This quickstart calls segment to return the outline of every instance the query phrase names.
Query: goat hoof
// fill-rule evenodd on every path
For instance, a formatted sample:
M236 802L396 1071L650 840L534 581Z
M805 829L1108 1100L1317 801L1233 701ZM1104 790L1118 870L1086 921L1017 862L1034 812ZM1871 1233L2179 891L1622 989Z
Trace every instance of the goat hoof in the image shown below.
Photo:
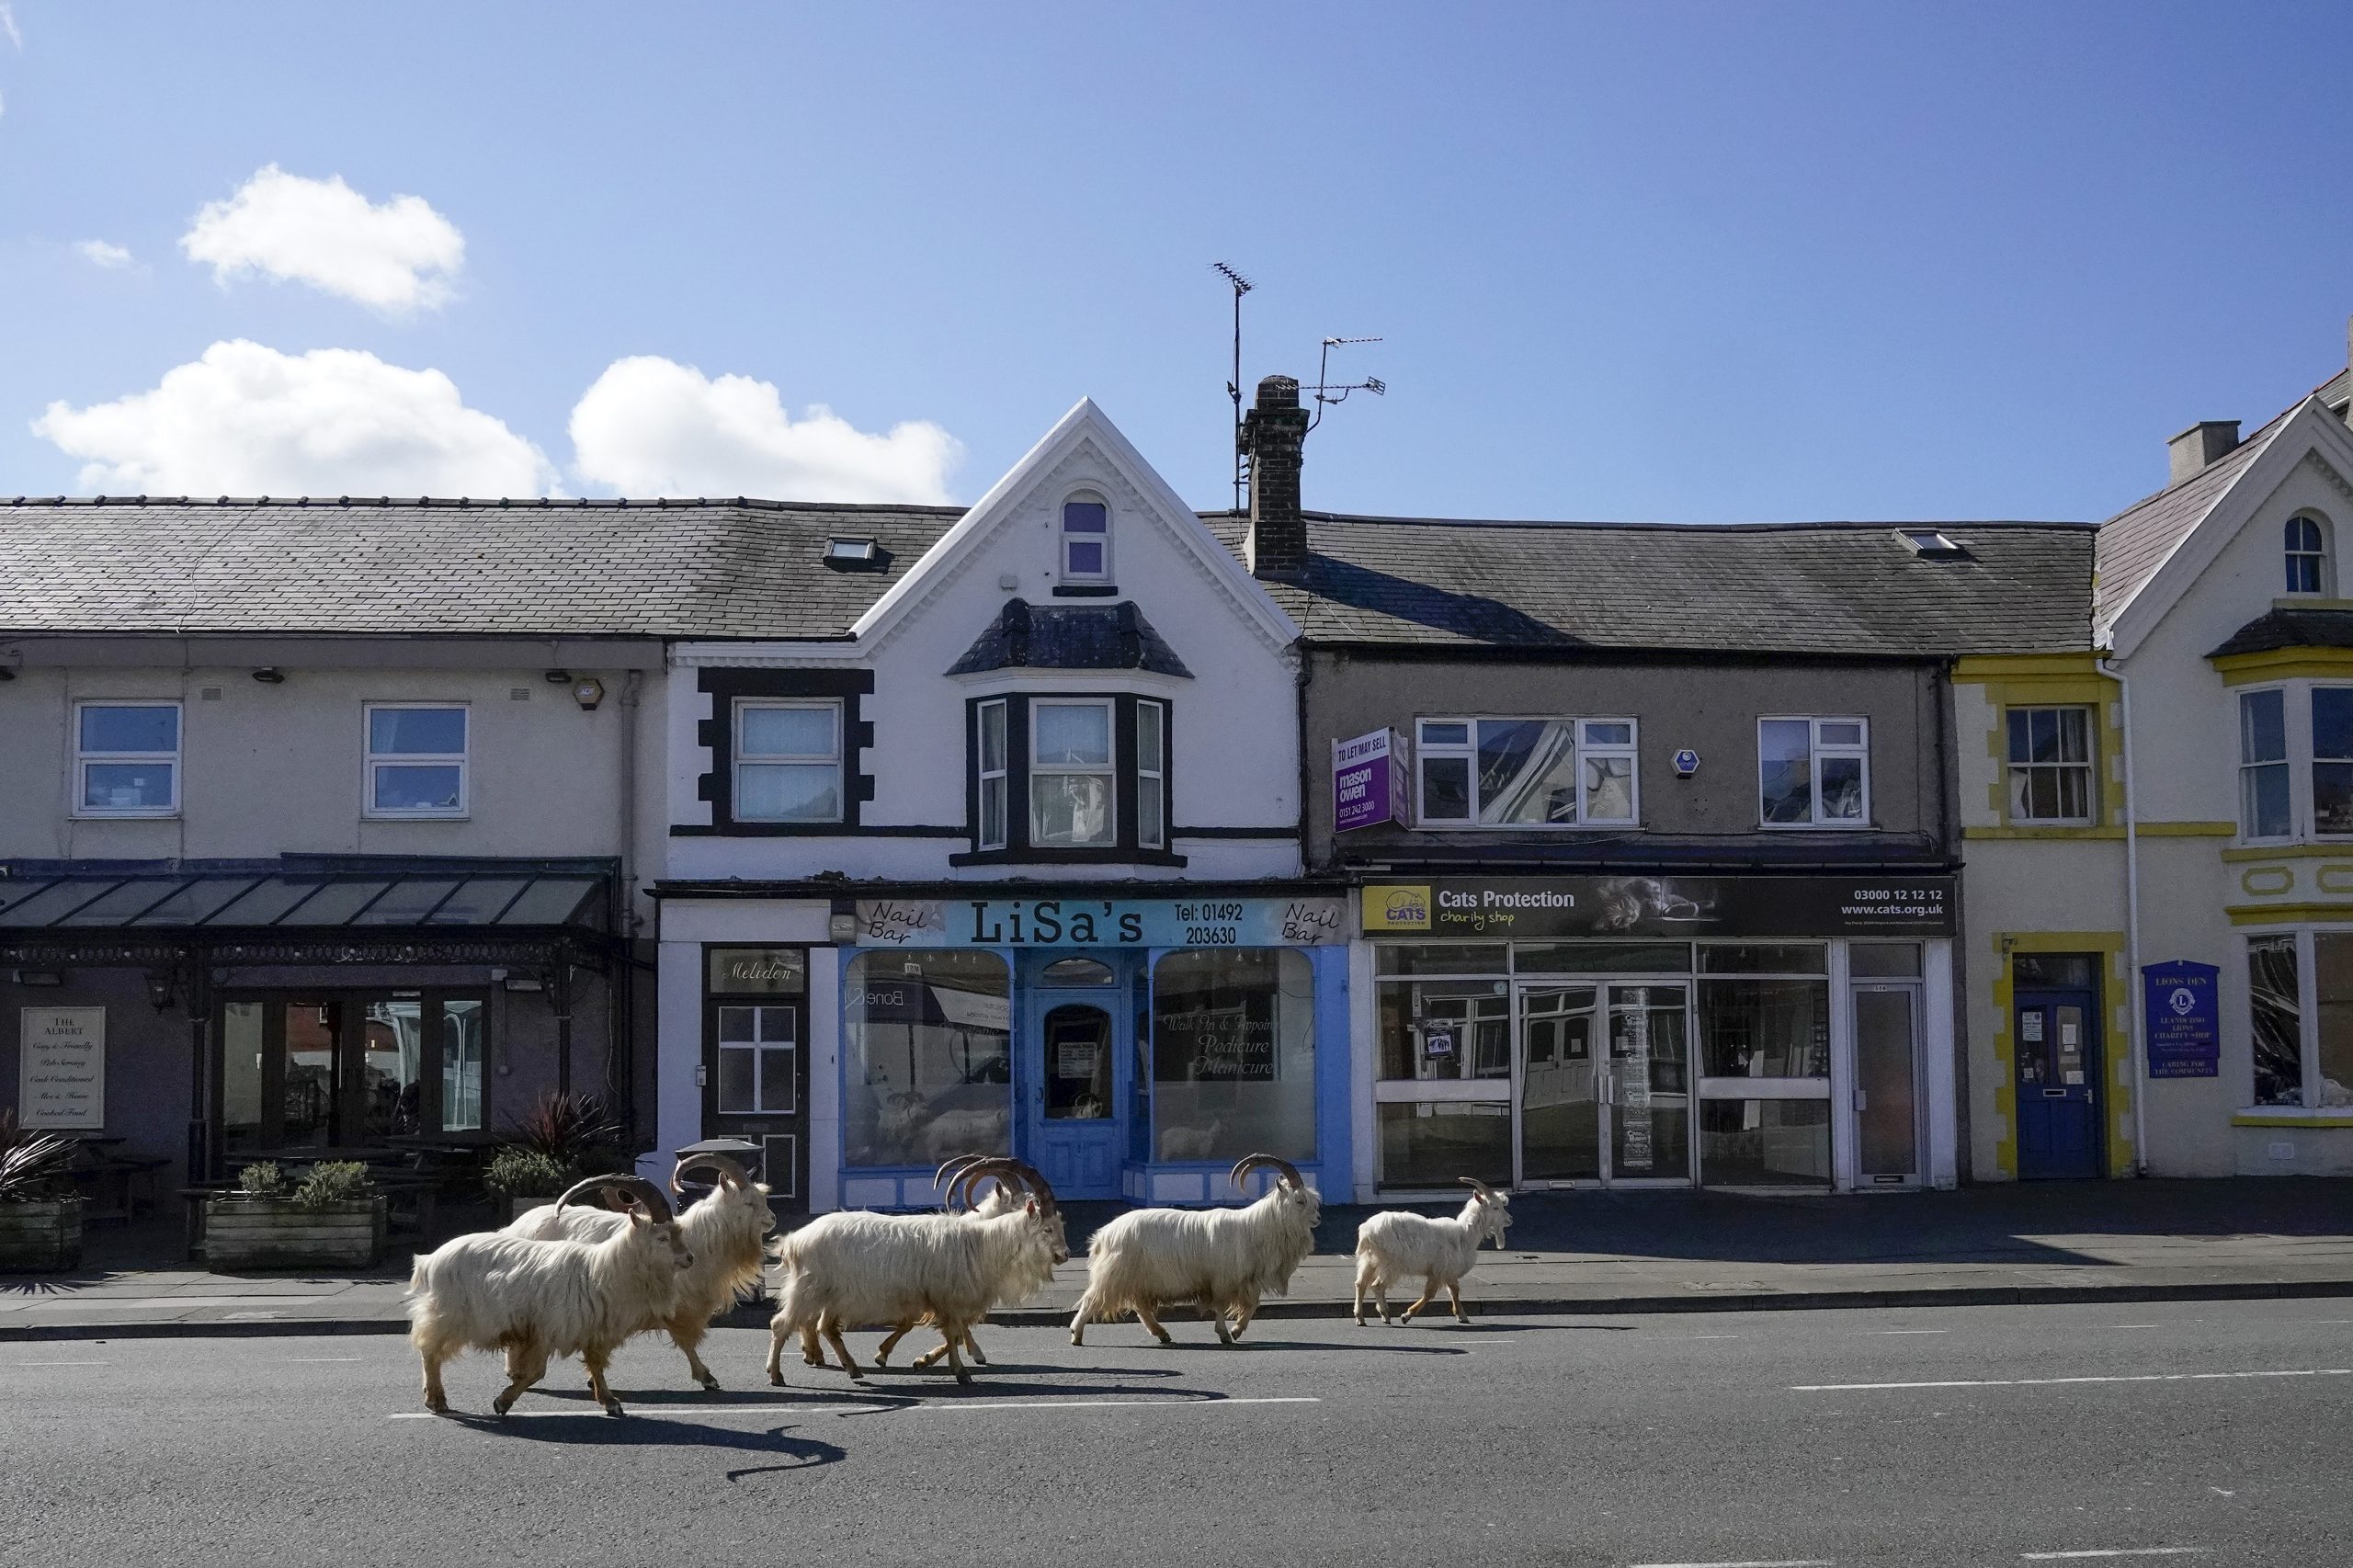
M699 1381L704 1392L722 1392L722 1385L713 1375L706 1375Z
M622 1417L625 1414L623 1407L617 1400L605 1404L604 1413L609 1417Z
M780 1372L769 1372L768 1379L771 1386L781 1387L785 1386L785 1381Z

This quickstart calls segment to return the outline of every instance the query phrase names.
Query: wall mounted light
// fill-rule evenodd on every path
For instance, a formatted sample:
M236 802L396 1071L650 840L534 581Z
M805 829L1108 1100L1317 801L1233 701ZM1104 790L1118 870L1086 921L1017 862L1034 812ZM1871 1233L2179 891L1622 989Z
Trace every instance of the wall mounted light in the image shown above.
M283 684L286 678L282 671L273 665L255 669L252 673L252 678L257 682L267 685Z
M569 684L572 678L568 670L559 669L551 669L544 672L543 678L548 684L560 686Z
M593 711L599 706L605 695L605 687L597 677L581 677L572 685L572 694L583 711Z
M159 1012L168 1011L176 997L178 977L173 968L152 969L146 972L146 989L151 1005Z

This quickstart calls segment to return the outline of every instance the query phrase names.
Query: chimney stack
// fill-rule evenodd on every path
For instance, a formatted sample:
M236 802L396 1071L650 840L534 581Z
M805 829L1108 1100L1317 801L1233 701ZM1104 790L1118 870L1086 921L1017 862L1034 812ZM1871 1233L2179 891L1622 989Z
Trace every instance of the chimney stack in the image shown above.
M2169 466L2168 488L2192 477L2240 445L2239 421L2200 421L2168 440Z
M1247 562L1254 577L1295 583L1304 577L1308 552L1305 526L1301 507L1301 470L1310 415L1301 406L1298 381L1285 375L1266 376L1258 383L1255 406L1245 415L1239 447L1251 458L1250 504Z

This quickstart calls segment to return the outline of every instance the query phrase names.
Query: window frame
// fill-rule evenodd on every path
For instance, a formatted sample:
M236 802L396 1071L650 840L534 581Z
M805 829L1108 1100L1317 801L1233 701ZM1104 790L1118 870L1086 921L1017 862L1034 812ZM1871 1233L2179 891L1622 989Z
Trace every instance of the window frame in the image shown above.
M2282 529L2283 564L2285 583L2284 597L2328 597L2331 587L2331 529L2326 519L2309 511L2300 511L2287 519ZM2299 549L2298 525L2309 526L2314 541L2312 549ZM2313 587L2300 586L2301 568L2308 562Z
M800 1086L804 1046L800 997L712 994L712 1045L717 1074L711 1087L711 1108L717 1117L797 1117L801 1109ZM752 1059L752 1107L731 1107L726 1102L725 1062L731 1051L748 1053ZM766 1085L765 1052L786 1048L792 1053L786 1070L787 1104L778 1108L758 1104ZM724 1034L726 1013L739 1009L753 1014L754 1040L730 1041ZM787 1014L789 1037L772 1041L762 1033L761 1013L775 1010Z
M1057 581L1071 585L1107 585L1114 582L1112 547L1112 509L1107 498L1088 490L1064 496L1056 513ZM1102 509L1103 526L1099 536L1083 533L1074 540L1069 518L1070 509L1074 506L1095 506ZM1071 565L1071 548L1074 543L1098 543L1102 553L1100 570L1089 573L1077 570Z
M1759 829L1772 832L1870 831L1874 824L1870 720L1862 714L1759 714L1755 731ZM1772 722L1805 722L1808 726L1809 817L1803 822L1773 822L1768 817L1765 798L1763 728ZM1855 816L1825 816L1820 780L1823 762L1828 758L1851 758L1860 761L1860 810ZM1862 733L1858 743L1829 743L1823 739L1823 726L1830 724L1856 724Z
M1025 841L1029 847L1096 852L1115 851L1120 846L1120 751L1119 733L1119 703L1115 698L1040 694L1029 698L1025 741L1026 767L1025 774ZM1105 835L1084 843L1040 844L1035 827L1037 790L1042 778L1091 777L1108 780ZM1041 764L1038 755L1040 710L1051 707L1098 708L1105 717L1107 759L1103 764Z
M379 821L450 821L466 819L471 813L471 755L472 730L470 701L447 699L367 699L362 702L363 787L363 818ZM465 748L458 753L380 753L374 748L373 716L380 710L458 710L464 727ZM379 805L376 780L379 767L390 766L435 767L455 766L458 772L458 804L453 808L392 808Z
M1010 846L1011 744L1010 699L996 698L980 701L974 708L973 759L976 782L974 846L983 852L1004 851ZM997 765L993 770L987 764L990 718L994 717L996 727ZM993 780L999 786L995 806L995 833L991 832L988 784Z
M1546 832L1624 829L1642 826L1640 720L1631 714L1518 714L1466 712L1415 715L1412 727L1414 827L1433 831ZM1569 821L1535 823L1493 823L1482 821L1478 758L1480 744L1479 726L1483 723L1529 723L1566 725L1570 731L1575 818ZM1623 759L1630 763L1630 816L1596 819L1586 814L1586 760L1588 756ZM1463 759L1467 768L1467 816L1433 819L1427 812L1426 760ZM1630 737L1625 743L1587 741L1587 725L1625 724ZM1429 741L1426 726L1457 724L1466 727L1462 742Z
M182 807L186 724L185 703L180 698L108 698L75 699L73 706L74 765L72 778L73 818L95 820L162 820L179 816ZM174 746L170 753L91 750L83 747L85 711L103 708L166 709L173 710ZM162 806L109 807L88 804L88 768L94 764L153 764L164 761L169 767L170 791L168 803Z
M2353 930L2306 925L2253 927L2240 933L2241 976L2245 983L2249 1050L2241 1084L2243 1114L2263 1118L2335 1119L2353 1116L2353 1105L2330 1105L2323 1102L2325 1076L2322 1057L2323 1001L2319 960L2319 943L2324 937L2353 939ZM2264 1104L2256 1098L2255 1085L2253 954L2257 943L2288 942L2295 969L2299 1083L2295 1100Z
M2092 705L2078 703L2031 703L2005 706L2002 711L2005 752L2005 819L2022 825L2045 826L2092 826L2099 823L2102 809L2097 767L2096 710ZM2083 725L2083 758L2045 762L2018 759L2014 754L2013 718L2023 716L2028 722L2030 750L2033 714L2043 713L2081 715ZM2015 786L2019 773L2029 775L2029 802L2031 799L2030 778L2036 771L2061 775L2078 768L2085 778L2085 814L2043 816L2015 809ZM2061 736L2063 746L2064 724L2061 722Z
M813 827L838 825L847 821L848 795L846 700L840 697L740 695L732 699L729 716L731 747L729 785L731 819L742 824ZM835 770L835 812L829 816L789 816L755 813L746 810L743 771L747 766L829 766ZM746 753L743 720L746 712L766 710L824 711L830 715L832 725L831 755L790 753Z
M1168 838L1168 747L1167 704L1156 699L1140 698L1134 701L1135 842L1140 849L1165 851ZM1146 718L1153 726L1159 766L1148 768L1144 766ZM1147 778L1155 784L1158 802L1157 811L1145 808L1143 784Z

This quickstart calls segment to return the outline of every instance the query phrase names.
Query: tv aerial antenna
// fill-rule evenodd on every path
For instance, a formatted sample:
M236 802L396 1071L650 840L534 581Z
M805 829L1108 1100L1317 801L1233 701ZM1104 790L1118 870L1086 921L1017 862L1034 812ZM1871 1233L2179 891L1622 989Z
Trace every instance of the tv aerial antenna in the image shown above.
M1211 265L1231 286L1233 292L1233 368L1227 389L1233 408L1235 461L1233 479L1233 511L1243 511L1248 475L1248 459L1242 449L1243 394L1241 384L1242 298L1256 286L1233 265L1220 260Z
M1386 383L1378 378L1368 377L1360 382L1334 385L1328 381L1328 362L1331 350L1336 347L1382 343L1382 336L1325 336L1322 341L1318 381L1313 394L1318 408L1308 427L1311 432L1321 421L1327 410L1345 402L1350 392L1361 390L1378 396L1385 395Z

